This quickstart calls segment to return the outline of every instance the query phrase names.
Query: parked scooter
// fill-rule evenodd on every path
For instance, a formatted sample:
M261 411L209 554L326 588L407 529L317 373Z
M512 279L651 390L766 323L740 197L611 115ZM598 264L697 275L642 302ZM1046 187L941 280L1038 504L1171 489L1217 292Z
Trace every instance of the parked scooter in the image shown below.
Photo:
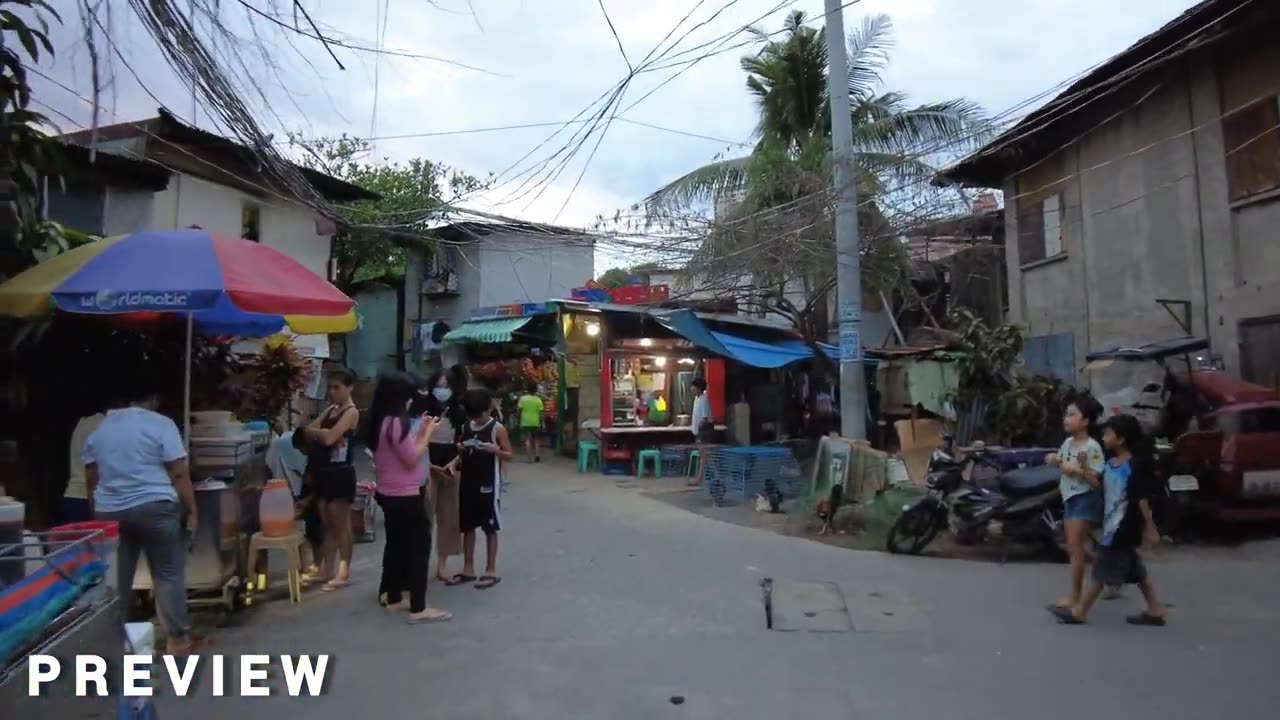
M944 447L934 451L928 470L925 495L905 507L888 532L887 549L892 553L919 554L946 528L958 544L971 545L998 539L1002 546L1002 563L1006 560L1010 543L1037 545L1057 552L1063 545L1063 505L1058 487L1059 471L1051 466L1034 466L1004 471L990 458L981 443L968 452L963 459L957 459L951 439L946 437ZM983 475L993 478L988 483L974 478Z

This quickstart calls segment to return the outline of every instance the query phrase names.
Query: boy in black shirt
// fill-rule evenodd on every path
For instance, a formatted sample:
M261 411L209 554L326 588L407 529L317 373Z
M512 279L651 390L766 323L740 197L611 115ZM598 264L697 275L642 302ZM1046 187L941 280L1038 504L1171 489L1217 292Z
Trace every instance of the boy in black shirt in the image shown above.
M1147 605L1143 612L1126 618L1131 625L1165 626L1166 607L1159 601L1154 585L1138 552L1139 546L1155 547L1161 538L1153 520L1150 502L1152 481L1151 463L1154 450L1135 417L1119 414L1105 424L1103 444L1113 454L1103 473L1104 509L1103 534L1097 549L1093 570L1093 583L1074 608L1056 607L1052 611L1064 624L1084 624L1090 609L1106 587L1117 587L1123 584L1138 584Z

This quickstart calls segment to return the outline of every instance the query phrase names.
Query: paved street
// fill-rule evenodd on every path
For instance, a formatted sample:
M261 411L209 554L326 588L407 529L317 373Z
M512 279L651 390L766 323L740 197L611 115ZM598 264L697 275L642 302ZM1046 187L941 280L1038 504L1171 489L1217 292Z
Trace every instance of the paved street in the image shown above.
M719 522L616 487L610 478L573 475L568 465L514 466L514 483L504 498L503 584L490 591L433 586L431 600L456 614L446 625L409 627L375 605L379 545L358 547L358 585L334 595L312 592L300 607L277 601L257 609L244 625L218 633L216 652L331 653L336 659L327 695L321 698L215 699L161 700L160 717L261 719L294 716L316 720L387 717L493 720L501 718L867 718L977 720L1031 716L1040 720L1094 718L1257 718L1274 716L1280 693L1275 677L1280 661L1280 564L1267 546L1193 554L1151 564L1171 603L1173 624L1165 629L1129 628L1121 616L1136 607L1136 596L1100 605L1090 627L1058 627L1041 607L1062 591L1060 566L915 559L852 551ZM849 621L837 632L768 631L758 583L773 577L780 592L811 589L845 600ZM824 613L789 612L785 620L793 625L821 624Z

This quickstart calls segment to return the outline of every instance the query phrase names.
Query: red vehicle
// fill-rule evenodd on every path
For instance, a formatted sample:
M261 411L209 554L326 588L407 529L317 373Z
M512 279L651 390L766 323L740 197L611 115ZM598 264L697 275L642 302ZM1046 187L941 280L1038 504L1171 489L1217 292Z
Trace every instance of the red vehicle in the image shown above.
M1086 370L1092 373L1119 372L1127 385L1117 392L1098 396L1108 414L1123 412L1137 415L1160 440L1160 467L1174 508L1230 522L1280 519L1280 394L1273 389L1250 383L1199 362L1209 343L1196 337L1088 354Z

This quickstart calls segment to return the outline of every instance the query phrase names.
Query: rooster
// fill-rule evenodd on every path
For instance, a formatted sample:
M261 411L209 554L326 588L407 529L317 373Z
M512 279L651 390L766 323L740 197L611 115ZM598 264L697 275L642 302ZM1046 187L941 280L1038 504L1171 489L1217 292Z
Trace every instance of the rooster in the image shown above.
M819 533L821 535L834 532L831 524L834 517L834 514L841 504L843 489L842 485L837 484L832 486L830 493L828 497L820 500L817 505L817 516L823 522Z

